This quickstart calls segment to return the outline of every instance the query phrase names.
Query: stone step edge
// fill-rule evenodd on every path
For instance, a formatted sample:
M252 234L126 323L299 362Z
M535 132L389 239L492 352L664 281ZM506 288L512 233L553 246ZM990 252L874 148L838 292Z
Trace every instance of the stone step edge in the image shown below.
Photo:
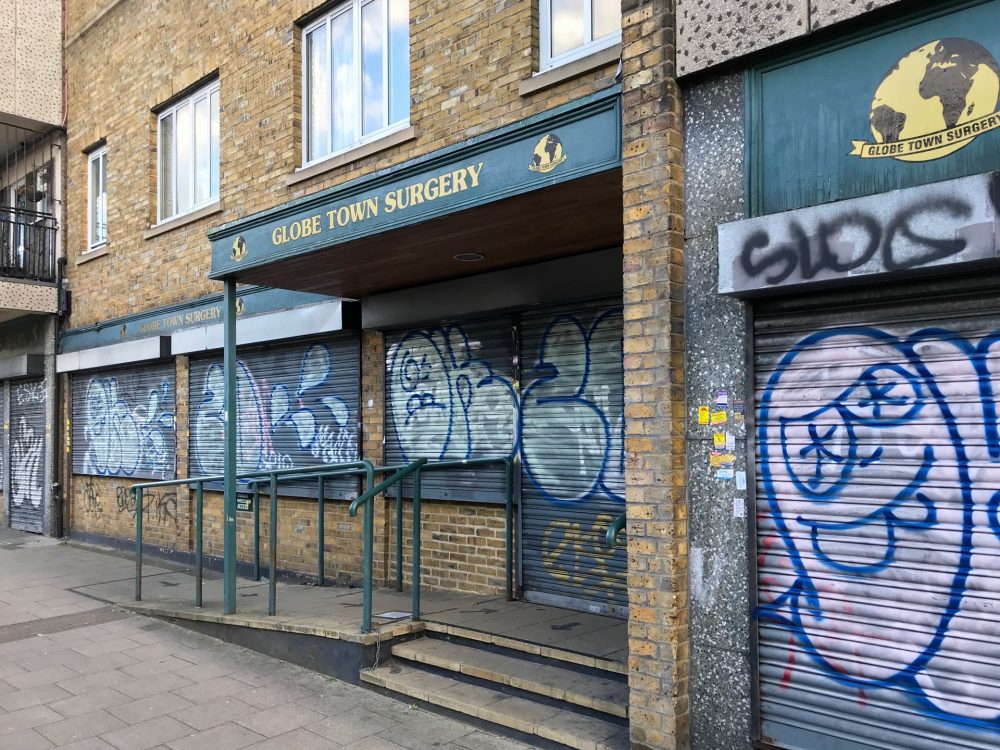
M570 730L547 726L545 722L536 723L525 719L515 712L491 709L489 705L481 706L444 696L432 689L425 689L418 684L420 676L426 674L415 670L409 673L394 674L390 665L361 672L361 682L429 704L528 735L532 735L577 750L606 750L614 746L573 734ZM598 719L573 714L574 720L596 726L606 725L607 738L628 730ZM496 693L498 701L512 697L500 692L479 687L475 690ZM563 714L572 713L566 709Z
M468 640L489 643L501 648L532 654L559 661L575 664L627 677L628 669L627 664L591 655L565 650L477 630L429 621L424 621L424 632L444 634Z
M432 653L418 646L422 641L428 640L432 643L443 643L435 639L419 639L394 645L391 650L392 655L404 660L425 664L445 670L503 685L527 692L541 695L557 700L587 708L624 719L628 717L627 707L622 705L546 683L492 670L481 666ZM573 672L572 677L588 677L578 672ZM593 679L606 679L595 675ZM516 660L514 656L503 657ZM528 665L532 662L521 662Z

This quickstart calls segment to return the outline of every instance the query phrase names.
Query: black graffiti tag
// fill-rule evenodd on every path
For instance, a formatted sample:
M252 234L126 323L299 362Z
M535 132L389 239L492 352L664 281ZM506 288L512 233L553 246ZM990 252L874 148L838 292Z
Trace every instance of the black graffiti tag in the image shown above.
M823 271L845 274L864 265L879 254L884 271L901 271L920 267L961 253L968 246L964 238L937 238L924 235L913 228L918 220L927 221L935 217L945 217L953 221L969 218L973 208L966 202L957 198L939 197L922 200L900 210L885 222L864 211L850 210L830 220L817 222L812 233L807 232L797 220L791 220L787 227L792 240L772 245L770 234L763 229L752 232L744 241L740 257L741 270L751 279L762 277L768 285L778 285L797 274L797 279L810 280ZM864 236L861 250L849 258L842 258L830 245L844 230L854 229ZM904 240L912 252L900 253Z

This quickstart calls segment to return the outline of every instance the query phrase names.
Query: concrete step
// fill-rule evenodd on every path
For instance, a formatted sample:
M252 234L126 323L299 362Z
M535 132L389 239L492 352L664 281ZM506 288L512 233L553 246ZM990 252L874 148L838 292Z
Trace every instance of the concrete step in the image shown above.
M422 638L394 645L391 651L394 657L498 684L605 713L618 718L627 718L628 686L620 679L611 679L593 674L587 674L560 666L558 662L540 663L515 656L442 640Z
M361 678L363 682L435 706L529 736L542 738L549 743L579 750L624 750L629 747L628 729L619 725L557 707L506 694L498 690L462 682L447 676L426 671L415 665L404 663L393 663L363 672Z
M431 636L452 637L470 641L488 643L501 648L574 664L624 676L627 675L627 667L625 663L592 655L575 652L478 630L430 621L426 621L425 629Z

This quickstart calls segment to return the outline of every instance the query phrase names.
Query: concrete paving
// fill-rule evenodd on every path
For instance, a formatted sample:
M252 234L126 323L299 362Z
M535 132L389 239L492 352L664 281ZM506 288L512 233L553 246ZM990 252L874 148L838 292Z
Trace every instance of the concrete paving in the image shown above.
M135 568L130 558L7 530L0 530L0 747L9 750L60 748L76 750L225 750L316 750L343 748L354 750L513 750L528 747L374 693L157 620L130 613L76 591L130 581ZM172 573L150 562L143 573L152 576Z

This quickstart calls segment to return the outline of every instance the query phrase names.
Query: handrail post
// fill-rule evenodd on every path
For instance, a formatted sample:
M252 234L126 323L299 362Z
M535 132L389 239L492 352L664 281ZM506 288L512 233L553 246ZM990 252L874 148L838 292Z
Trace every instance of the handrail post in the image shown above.
M412 577L411 586L412 590L411 619L414 623L420 621L421 551L421 467L418 466L413 475L413 524ZM400 482L400 497L402 494L402 488Z
M143 491L142 487L134 487L133 490L135 499L136 519L136 559L135 582L135 601L141 601L142 597L142 554L143 532Z
M254 581L259 582L261 578L260 553L260 521L259 502L260 498L259 483L257 480L253 480L254 487L253 504L253 527L254 549L253 553L254 557L253 567L254 573Z
M374 496L365 504L364 515L363 546L363 595L362 618L362 632L368 633L371 629L372 615L373 548L374 506Z
M396 485L397 494L396 499L396 516L395 520L396 532L396 591L403 592L403 531L404 527L403 520L403 480L401 479Z
M325 586L325 483L324 478L321 474L317 480L317 494L318 516L317 528L318 544L317 567L318 567L317 576L319 586Z
M196 512L195 529L196 538L195 545L196 586L195 599L195 606L199 608L203 606L203 482L199 481L196 484L195 514Z
M224 437L223 556L224 614L228 615L236 612L237 566L237 503L236 499L238 466L237 457L237 431L239 419L237 401L236 301L237 297L236 280L230 276L224 280L224 301L223 310L224 332L224 389L224 412L225 416Z
M514 483L513 468L513 462L509 457L504 460L505 472L505 554L505 571L506 601L514 601L513 582L513 557L514 535L513 488Z
M277 504L277 476L273 473L269 476L270 486L269 529L269 574L268 615L273 617L276 613L276 579L277 557L277 525L278 521Z

